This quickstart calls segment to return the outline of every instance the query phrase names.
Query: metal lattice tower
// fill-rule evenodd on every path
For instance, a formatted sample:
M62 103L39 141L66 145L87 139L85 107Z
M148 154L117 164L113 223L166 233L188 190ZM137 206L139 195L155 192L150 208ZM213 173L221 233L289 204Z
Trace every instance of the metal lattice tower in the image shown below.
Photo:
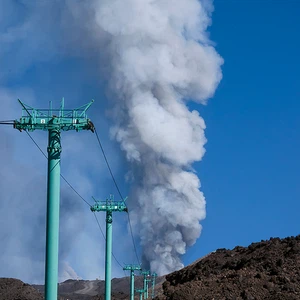
M155 272L151 274L152 278L152 289L151 293L152 291L151 295L151 298L154 299L155 297L155 282L157 275Z
M36 109L25 104L18 100L22 107L22 116L19 121L17 120L14 121L14 128L27 131L42 130L48 131L49 135L47 153L48 151L48 168L47 191L47 210L46 233L46 252L45 275L45 300L57 300L58 266L59 230L59 217L60 195L60 158L62 149L61 146L60 132L65 131L74 130L78 131L83 130L90 130L94 133L94 125L87 117L86 112L93 102L93 100L85 105L75 109L64 109L64 99L62 99L60 109L52 109L52 103L51 101L49 109Z
M90 207L92 212L106 211L106 245L105 268L105 300L111 300L111 270L112 250L112 224L113 220L112 217L112 213L117 211L120 212L127 212L127 208L124 201L114 201L112 194L110 198L105 201L96 201L96 204Z
M134 271L137 270L141 271L142 270L140 265L135 265L129 264L131 265L125 265L123 268L123 270L129 270L130 272L130 300L134 300Z

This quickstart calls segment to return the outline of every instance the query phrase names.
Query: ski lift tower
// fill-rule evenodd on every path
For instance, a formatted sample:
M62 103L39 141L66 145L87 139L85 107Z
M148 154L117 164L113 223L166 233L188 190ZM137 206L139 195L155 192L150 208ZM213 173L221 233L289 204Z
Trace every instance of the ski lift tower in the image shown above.
M94 125L87 117L86 112L95 100L93 100L87 104L75 109L64 109L64 99L62 99L60 109L52 109L52 103L51 101L49 109L36 109L18 100L22 107L22 117L18 120L14 120L14 127L20 131L24 130L27 131L41 130L48 131L49 136L48 141L48 169L47 192L47 210L46 233L46 252L45 275L45 300L57 300L58 266L59 230L59 217L60 195L60 171L61 143L60 132L72 130L78 131L85 130L90 130L94 133Z
M139 300L143 300L143 295L145 291L144 289L138 289L134 290L138 293L139 293Z
M151 295L151 298L154 299L155 297L155 280L157 276L157 272L156 274L155 272L151 274L152 278L152 289L151 293L152 291Z
M129 270L130 272L130 300L134 300L134 271L137 270L141 271L142 270L140 265L138 265L128 264L123 267L123 270Z
M90 210L93 212L106 211L106 242L105 265L105 300L111 300L111 271L112 249L112 224L113 220L112 213L115 212L128 212L125 202L127 198L122 201L115 201L112 194L110 198L105 201L96 201L96 204L90 207Z
M141 274L142 275L144 276L144 284L143 288L144 292L144 299L147 299L148 297L148 282L150 281L149 279L150 275L150 271L149 270L147 271L142 271Z

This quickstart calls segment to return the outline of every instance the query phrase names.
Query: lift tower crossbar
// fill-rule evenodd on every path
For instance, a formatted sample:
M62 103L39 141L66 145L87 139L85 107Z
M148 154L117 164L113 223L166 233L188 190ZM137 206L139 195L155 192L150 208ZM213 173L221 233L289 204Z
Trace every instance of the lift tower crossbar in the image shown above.
M143 290L145 289L136 289L136 292L139 293L139 300L142 300L143 299L143 295L145 291Z
M134 271L136 270L140 271L142 270L140 265L135 265L129 264L131 265L125 265L123 268L123 270L129 270L130 272L130 300L134 300Z
M45 130L49 131L53 129L66 131L73 130L77 131L84 130L90 130L94 133L94 128L93 124L87 117L86 113L87 109L91 106L94 101L94 99L87 104L75 109L64 109L64 99L62 99L61 105L60 109L52 109L52 103L51 101L49 109L36 109L30 106L25 104L18 99L19 102L23 108L22 111L22 116L19 121L15 120L14 123L14 128L15 128L21 131L24 130L30 131L39 130Z
M111 300L111 270L112 250L112 224L113 220L112 215L113 212L127 212L127 208L125 202L126 198L124 201L114 201L112 194L110 198L105 201L96 201L96 204L90 207L92 212L106 211L106 244L105 267L105 300Z
M94 133L94 127L92 122L87 118L86 111L90 107L94 100L85 105L75 109L64 109L64 99L62 99L60 109L52 109L52 103L51 101L49 109L36 109L18 100L22 107L22 117L18 120L14 120L14 127L20 131L24 130L26 131L43 130L48 131L49 135L47 153L48 151L48 169L47 192L47 209L46 232L46 251L45 274L45 300L57 300L58 267L59 219L60 191L60 171L61 141L60 134L61 130L65 131L74 130L78 131L83 130L90 130Z

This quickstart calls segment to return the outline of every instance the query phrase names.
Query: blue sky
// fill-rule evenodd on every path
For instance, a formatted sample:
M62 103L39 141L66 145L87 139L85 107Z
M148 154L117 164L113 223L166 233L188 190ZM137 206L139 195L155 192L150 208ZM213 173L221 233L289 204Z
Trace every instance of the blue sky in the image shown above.
M206 107L198 107L206 122L207 151L202 162L196 164L207 201L207 217L203 224L203 231L198 243L186 254L185 261L189 262L218 248L232 248L237 245L246 246L252 242L273 237L282 237L299 234L299 221L298 212L300 208L299 142L300 122L299 113L300 107L299 74L300 58L299 21L300 1L220 1L216 0L211 31L211 39L216 42L216 48L225 60L223 67L223 79L218 88L215 96Z
M215 0L215 10L212 16L212 25L209 29L211 38L219 54L224 58L223 77L214 96L206 106L189 102L189 108L198 110L206 123L205 135L208 141L205 146L206 152L201 162L194 163L194 167L200 180L207 203L207 217L202 223L203 231L195 245L189 249L183 258L185 265L218 248L232 248L238 245L246 246L250 243L277 236L282 237L299 234L299 171L300 163L298 155L300 122L298 117L300 93L299 59L300 2L296 0L238 0ZM112 123L107 113L109 106L105 80L98 71L99 65L98 57L102 49L93 47L84 40L66 40L58 27L50 27L46 21L43 30L29 27L26 38L11 44L8 48L0 46L0 93L2 98L1 119L19 118L20 109L15 100L19 97L25 102L38 107L47 107L49 100L55 100L58 107L60 97L65 96L66 107L83 105L93 98L97 101L90 109L89 115L96 125L114 172L124 195L130 191L130 185L123 182L129 167L118 144L109 137L109 129ZM88 201L92 196L105 197L108 193L116 191L110 178L94 136L88 133L69 133L63 135L63 154L62 173ZM30 183L39 182L38 196L42 196L45 191L40 187L45 181L45 160L26 135L8 128L1 128L0 133L12 158L8 160L6 154L1 156L1 164L6 166L7 161L12 163L6 167L12 173L11 179L6 186L7 190L1 194L3 200L14 187L14 176L24 179L29 169L33 174ZM79 235L78 242L71 238L72 245L64 257L81 277L95 278L98 271L88 273L82 265L86 264L91 269L95 259L95 245L92 239L97 239L100 254L103 249L103 239L97 230L90 236ZM84 211L82 228L89 233L95 228L95 222L84 205L79 200L70 214L66 208L72 203L68 197L74 197L62 182L63 195L64 209L69 222L62 227L68 229L73 223L72 215ZM3 31L13 24L22 23L28 14L17 0L11 8L8 0L1 5L8 5L1 11L12 11L11 15L0 14L1 27ZM131 242L124 227L126 220L120 217L115 226L119 236L123 234L124 248L114 247L115 255L122 260L126 251L127 264L135 259ZM22 273L13 273L0 266L0 276L13 276L29 281L37 281L36 276L29 277ZM34 132L34 138L45 148L47 138L44 132ZM43 224L43 213L36 216L28 210L29 218L35 219L34 224ZM21 186L15 193L19 200L11 204L19 205L23 200L21 196L26 188ZM116 265L112 276L123 276ZM12 225L8 232L13 236L17 232ZM7 216L11 208L8 204L3 211ZM27 246L33 241L28 239L22 243ZM53 9L52 13L56 16L60 10ZM92 245L89 252L84 245ZM33 196L27 188L28 198ZM82 56L80 51L90 53ZM41 253L38 260L44 261Z

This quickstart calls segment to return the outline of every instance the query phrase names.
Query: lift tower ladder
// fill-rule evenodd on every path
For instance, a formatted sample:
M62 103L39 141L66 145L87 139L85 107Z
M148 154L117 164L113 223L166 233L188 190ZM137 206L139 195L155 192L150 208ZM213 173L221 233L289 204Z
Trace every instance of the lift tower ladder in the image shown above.
M136 265L130 264L129 265L125 265L123 268L123 270L129 270L130 272L130 300L134 300L134 271L137 270L141 271L142 270L140 265Z
M49 109L36 109L18 100L22 107L22 117L18 120L14 120L14 127L20 131L24 130L26 131L43 130L48 131L49 135L47 153L48 151L48 168L47 191L47 210L46 233L46 252L45 275L45 300L57 300L58 266L59 230L59 217L60 195L60 171L61 143L60 132L72 130L78 131L85 130L90 130L94 133L94 125L87 117L86 112L95 100L93 100L87 104L75 109L64 109L64 99L62 99L60 109L52 109L52 102L50 102Z
M114 201L113 195L110 195L110 198L105 201L96 201L96 204L90 207L92 212L106 211L106 243L105 266L105 300L111 300L111 270L112 250L112 221L113 223L112 213L117 211L120 212L127 212L127 208L125 203L126 197L124 201Z

